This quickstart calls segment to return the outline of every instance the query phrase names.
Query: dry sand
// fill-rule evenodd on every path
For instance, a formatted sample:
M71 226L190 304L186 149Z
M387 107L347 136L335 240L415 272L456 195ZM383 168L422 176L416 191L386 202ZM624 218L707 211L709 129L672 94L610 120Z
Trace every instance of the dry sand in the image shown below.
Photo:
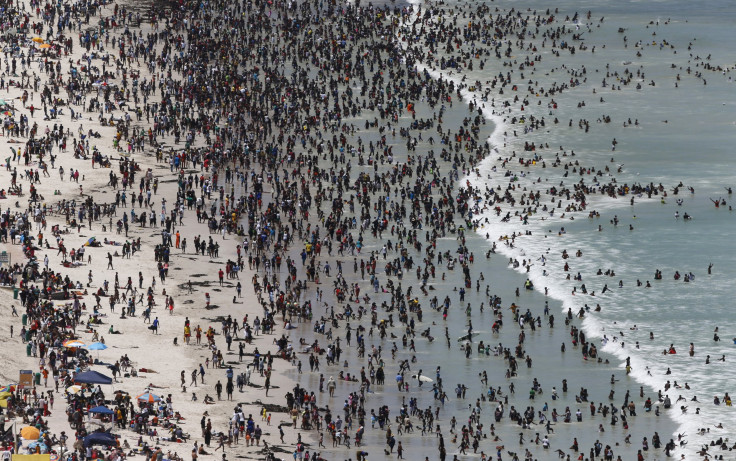
M208 412L215 433L228 430L228 422L236 403L242 403L245 415L252 414L264 431L264 440L278 442L278 423L289 419L282 413L273 413L270 428L261 419L261 401L284 405L284 393L294 385L280 373L287 363L275 360L270 397L261 387L265 379L254 372L245 393L235 392L234 401L218 401L211 405L204 404L205 393L217 399L214 387L218 380L226 384L225 369L206 369L205 385L189 386L191 372L211 356L205 337L201 345L185 344L183 336L185 318L189 318L193 327L200 326L205 332L211 325L218 333L216 344L226 349L218 318L230 315L242 323L244 316L262 316L262 310L254 295L251 280L253 274L246 266L240 275L243 297L233 304L236 281L227 280L222 288L218 286L218 272L230 258L235 260L236 246L244 241L235 234L212 236L220 245L219 259L194 255L192 251L194 236L210 237L206 223L198 223L194 210L186 210L183 225L176 228L189 244L186 254L172 247L169 273L166 282L159 281L153 250L161 241L160 228L144 228L131 224L128 238L108 226L107 220L93 222L92 228L68 228L64 215L48 214L44 237L56 247L50 228L57 224L70 233L61 235L68 249L79 248L93 236L101 243L105 239L120 242L141 238L142 249L129 259L115 256L113 270L107 268L107 252L121 253L121 246L86 247L85 263L73 268L63 267L55 249L37 251L36 255L41 263L48 255L50 268L86 285L90 270L94 279L82 300L87 308L82 318L86 320L95 302L93 294L107 280L112 288L117 272L123 288L129 276L138 286L138 273L142 272L146 290L156 278L154 317L161 319L159 335L152 334L140 315L144 307L137 306L138 316L120 319L121 305L116 306L116 313L110 313L106 297L102 301L103 324L96 327L109 349L91 354L102 362L113 363L126 353L138 369L156 370L124 378L110 386L101 386L108 397L115 390L123 390L137 396L151 386L151 391L161 396L172 395L174 410L181 413L183 429L194 437L189 443L144 440L188 458L194 441L202 442L200 420L204 412ZM102 137L89 139L90 151L94 146L113 159L113 171L117 172L119 153L112 147L117 128L99 124L98 113L83 112L83 119L71 120L67 106L58 118L44 121L43 110L37 109L33 117L20 100L25 89L11 86L0 91L0 96L14 107L16 116L27 114L31 125L37 123L40 134L60 123L69 132L66 153L55 149L56 167L35 186L43 197L41 203L55 207L61 199L82 201L91 194L97 203L115 202L115 190L107 185L110 169L92 165L91 160L73 158L72 138L79 138L79 129L98 131ZM0 324L0 334L4 343L0 356L4 364L0 372L4 384L17 383L19 369L39 370L39 358L27 357L19 333L21 326L20 317ZM176 174L171 172L168 163L157 163L149 144L144 153L136 152L130 157L139 163L143 172L150 168L160 182L153 210L160 215L162 198L166 198L169 211L176 199ZM48 423L52 433L71 432L67 420L63 395L56 394L54 409ZM23 184L24 197L9 196L0 202L3 210L22 211L28 204L29 183L21 178L17 182ZM13 300L13 289L0 290L0 303L3 315L10 317L13 305L22 313L19 300ZM260 335L246 349L250 354L255 346L263 353L277 351L271 335ZM59 60L63 76L67 75L70 61L79 62L85 52L75 38L74 53ZM27 138L0 137L0 150L8 157L11 148L23 147ZM13 263L26 264L20 245L1 245L11 254ZM39 71L40 54L36 54L30 70L41 78L41 89L48 75ZM237 340L225 355L225 362L238 362ZM139 436L134 432L115 430L134 447ZM166 294L175 297L175 309L171 315L164 308ZM40 107L39 94L29 89L28 106ZM237 453L256 453L261 447L246 448L242 438ZM2 167L0 174L5 189L10 183L10 171ZM93 342L91 334L78 327L79 338L88 343ZM71 169L81 171L79 183L70 181L68 176ZM221 458L213 443L204 459ZM173 137L158 142L182 150L183 142L175 147ZM144 65L133 66L143 77L151 79ZM184 369L187 379L186 393L180 385L180 373ZM210 293L213 309L205 309L205 292ZM111 376L110 371L102 364L90 368ZM287 429L286 441L294 443L297 435ZM119 209L114 222L130 210L130 206ZM22 161L10 165L21 173L25 168ZM192 295L184 286L189 279L194 283ZM106 334L111 324L122 334ZM112 6L106 6L102 15L112 16ZM245 369L245 361L234 368L236 374ZM126 112L117 109L112 115L119 118ZM133 125L148 128L145 119ZM199 169L185 172L209 175ZM60 178L58 167L64 167L64 178ZM191 401L192 391L198 395L198 401ZM168 436L167 431L161 430L158 437ZM125 29L121 27L113 32L119 35ZM144 35L151 28L143 24ZM10 339L11 325L16 334ZM28 167L38 169L37 161ZM79 113L81 106L71 106ZM50 378L48 390L54 388Z

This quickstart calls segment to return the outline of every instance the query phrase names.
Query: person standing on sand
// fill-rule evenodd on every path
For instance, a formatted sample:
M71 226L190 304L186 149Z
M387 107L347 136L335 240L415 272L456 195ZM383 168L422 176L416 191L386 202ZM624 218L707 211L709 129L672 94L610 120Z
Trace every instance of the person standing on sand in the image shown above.
M212 434L212 424L210 419L208 417L204 435L205 443L205 444L208 448L210 445Z
M334 397L334 395L336 387L336 383L334 379L335 378L331 376L328 381L327 386L329 394L330 397Z

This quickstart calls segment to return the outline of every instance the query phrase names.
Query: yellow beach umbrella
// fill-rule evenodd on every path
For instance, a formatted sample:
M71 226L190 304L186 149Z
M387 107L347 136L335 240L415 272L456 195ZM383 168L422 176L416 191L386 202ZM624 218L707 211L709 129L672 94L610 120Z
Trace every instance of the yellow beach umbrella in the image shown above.
M27 426L23 428L22 428L20 432L21 437L22 437L27 440L37 440L40 436L40 432L38 428L31 426Z
M73 385L67 388L66 387L66 392L71 394L75 394L81 391L82 389L82 387L78 385Z
M0 392L0 408L7 408L8 403L7 400L10 395L13 395L9 392Z
M44 39L40 37L36 36L37 37L33 37L32 40L33 41L37 43L43 43L44 41Z
M51 48L51 45L46 43L44 43L39 46L40 49L46 49Z

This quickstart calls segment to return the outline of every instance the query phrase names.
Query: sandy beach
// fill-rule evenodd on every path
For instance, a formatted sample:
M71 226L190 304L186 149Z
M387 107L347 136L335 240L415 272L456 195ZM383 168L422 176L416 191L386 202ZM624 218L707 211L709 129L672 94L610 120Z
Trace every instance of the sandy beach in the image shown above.
M253 349L260 347L263 355L277 353L272 336L255 334L239 356L239 345L244 342L244 331L231 325L263 314L250 280L254 273L244 266L243 238L232 228L215 233L183 199L177 204L178 179L202 175L218 197L212 178L214 160L204 160L205 135L185 145L172 130L156 132L153 146L147 130L155 126L142 100L155 99L158 73L149 73L143 60L133 59L115 67L114 46L86 49L83 34L67 33L70 42L54 33L34 42L30 31L22 37L20 53L12 59L15 78L5 78L2 95L15 123L27 117L22 133L13 133L6 121L3 141L5 152L19 151L3 169L5 227L17 226L19 216L42 216L26 228L34 249L25 251L18 235L2 246L19 272L33 266L38 273L24 281L16 273L16 283L2 292L4 310L10 319L1 326L5 342L1 375L7 385L19 384L19 369L42 375L40 382L14 394L33 406L49 404L48 390L56 400L48 413L39 413L47 446L55 453L70 456L77 447L81 456L90 455L82 446L83 431L114 427L120 454L106 450L111 459L126 455L160 456L167 459L190 458L195 443L202 447L200 458L220 458L225 451L261 452L265 444L253 437L253 448L246 449L245 435L234 435L232 417L237 406L246 419L251 415L265 441L278 441L278 423L289 419L282 413L262 415L261 401L283 403L283 391L291 382L274 373L269 398L262 389L265 375L255 369L246 387L234 376L235 396L228 396L228 370L231 366L245 377L245 364L253 362ZM154 396L142 432L110 421L114 414L101 423L94 414L83 411L83 425L70 427L75 407L64 398L74 381L69 375L91 369L115 380L111 385L99 385L100 394L74 388L69 393L88 409L93 401L114 411L118 408L139 412L137 397L148 392ZM122 39L129 26L148 34L159 28L155 23L140 23L141 10L122 12L124 6L109 4L90 12L94 21L105 20L108 45ZM36 308L50 305L56 310L76 310L78 323L39 337L36 322L50 327ZM43 276L48 268L57 280L70 280L66 291L57 285L49 289L50 297L22 306L23 291L49 287ZM57 77L85 85L77 91L62 92L54 102L42 95ZM19 417L6 419L5 426L14 435L35 421ZM247 190L235 177L224 182L224 165L220 184L239 197ZM50 365L49 350L69 355L68 368ZM89 350L87 364L71 357L93 344L104 344L105 350ZM51 140L43 156L33 155L29 146ZM192 248L199 239L215 242L197 256ZM172 154L190 153L190 159L174 168ZM62 344L66 338L80 340L84 347L66 348ZM24 453L34 440L19 439L18 453ZM212 443L205 447L204 427L210 422ZM22 190L22 195L10 195L11 177ZM134 218L134 213L149 218L144 226ZM239 264L240 274L231 277L231 267ZM216 452L222 432L227 440ZM77 30L77 13L69 22ZM46 62L60 65L52 73ZM227 278L221 281L218 272L227 270ZM137 423L128 411L125 420ZM61 433L68 438L62 450ZM278 359L272 369L283 368ZM118 292L113 309L109 303ZM187 323L190 339L184 338ZM27 137L30 127L36 137ZM190 161L199 156L198 166Z
M527 265L494 251L526 236L485 235L479 207L502 206L519 221L535 216L541 197L514 188L509 168L493 190L477 187L485 159L496 156L510 134L497 132L504 119L519 116L508 106L491 111L490 92L454 78L452 68L487 61L467 54L452 62L437 59L419 38L445 32L443 14L409 5L348 5L314 2L224 3L158 5L77 3L75 9L22 3L10 15L14 27L31 22L10 41L0 93L7 110L0 146L8 159L1 170L3 245L10 262L2 265L0 305L8 321L0 324L5 411L5 448L21 453L50 451L65 459L269 459L355 460L374 459L665 459L686 445L666 411L676 402L632 379L630 365L603 351L602 338L586 338L582 325L596 315L590 308L567 312L524 275ZM519 23L510 9L495 13L499 31L518 33ZM497 50L498 86L520 85ZM551 29L566 21L541 12L533 18ZM26 426L38 426L43 433L15 438ZM21 385L21 370L31 370L31 384ZM534 97L551 106L555 92ZM532 50L521 41L517 53Z

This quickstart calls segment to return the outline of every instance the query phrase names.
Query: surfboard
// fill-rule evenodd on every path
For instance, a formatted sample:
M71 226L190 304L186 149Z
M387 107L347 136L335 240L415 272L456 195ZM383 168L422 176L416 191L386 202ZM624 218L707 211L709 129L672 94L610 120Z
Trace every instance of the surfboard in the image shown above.
M431 383L434 381L430 378L422 375L417 378L417 375L411 375L412 379L417 379L422 382Z
M457 341L459 342L466 341L479 335L480 334L475 332L471 334L473 335L467 335L467 334L458 338Z

